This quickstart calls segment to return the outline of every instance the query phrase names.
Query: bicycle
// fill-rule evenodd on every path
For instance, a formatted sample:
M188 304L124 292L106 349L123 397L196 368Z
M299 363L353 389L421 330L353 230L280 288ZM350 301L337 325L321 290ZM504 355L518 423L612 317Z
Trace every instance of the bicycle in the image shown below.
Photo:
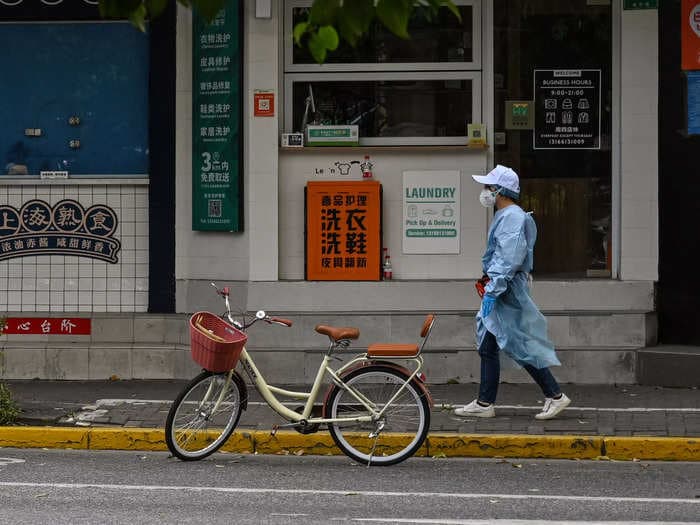
M192 349L193 357L205 369L189 383L173 402L166 419L166 441L171 454L185 461L202 459L217 451L230 437L239 421L242 411L247 409L247 384L235 369L237 361L270 407L289 423L272 428L273 435L278 428L291 427L304 434L316 432L325 424L337 447L350 458L362 464L384 466L396 464L412 456L424 443L429 429L432 400L422 372L423 360L421 354L435 321L435 314L427 314L420 333L422 340L421 344L397 344L375 343L335 370L329 365L336 351L343 350L359 337L358 328L317 325L315 331L328 337L329 344L309 392L290 391L268 384L245 347L247 329L258 321L290 327L293 322L277 317L270 317L262 309L253 316L241 313L242 321L234 320L231 311L228 288L219 289L212 283L218 295L224 299L226 311L222 316L195 314L189 319L192 340L205 334L215 345L228 334L238 337L232 363L220 364L203 363ZM292 410L279 401L277 396L307 400L299 411ZM219 321L226 326L218 326L218 332L192 324L203 319L215 324ZM315 404L327 375L330 381L323 405ZM394 361L410 362L412 370Z

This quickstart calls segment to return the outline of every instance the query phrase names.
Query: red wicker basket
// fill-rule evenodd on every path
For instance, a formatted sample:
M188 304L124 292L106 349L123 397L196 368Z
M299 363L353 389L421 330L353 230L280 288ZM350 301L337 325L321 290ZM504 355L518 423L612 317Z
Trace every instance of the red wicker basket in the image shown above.
M247 335L214 314L205 311L195 313L190 319L191 353L193 360L206 370L214 372L224 372L234 368L242 350L247 341Z

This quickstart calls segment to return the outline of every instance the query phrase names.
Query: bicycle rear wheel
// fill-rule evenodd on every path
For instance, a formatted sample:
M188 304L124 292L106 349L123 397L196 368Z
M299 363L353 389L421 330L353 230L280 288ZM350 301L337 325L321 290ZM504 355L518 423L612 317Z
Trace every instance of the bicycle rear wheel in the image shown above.
M170 408L166 421L165 435L168 448L174 456L186 461L203 459L218 450L230 436L238 423L241 413L245 392L235 374L229 379L228 373L220 374L204 371L192 380L178 396Z
M362 464L386 466L398 463L412 456L422 445L427 435L430 424L430 410L428 401L423 390L415 379L408 383L397 397L377 421L363 422L337 422L328 424L330 433L336 444L347 456ZM357 391L374 404L377 410L383 409L399 390L409 377L401 371L389 366L381 365L372 365L351 372L342 379L348 386ZM371 415L370 411L349 392L336 386L330 394L326 407L326 418L338 418Z

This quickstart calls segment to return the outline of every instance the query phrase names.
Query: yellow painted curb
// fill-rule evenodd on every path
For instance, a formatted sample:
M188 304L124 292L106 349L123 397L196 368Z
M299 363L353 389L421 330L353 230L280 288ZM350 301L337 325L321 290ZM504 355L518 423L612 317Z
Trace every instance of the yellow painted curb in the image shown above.
M635 459L646 460L700 461L700 438L676 437L645 437L641 436L627 437L616 437L605 437L605 455L611 459L624 460L631 460Z
M537 435L475 434L431 433L415 457L495 457L568 459L661 460L700 461L700 438L682 437L654 437ZM151 451L167 451L163 429L108 427L46 427L16 426L12 427L0 427L0 447ZM239 428L220 449L226 452L241 453L316 455L341 455L328 432L303 435L291 430L279 431L273 436L270 431L250 431ZM402 434L385 435L384 448L375 453L389 454L409 437ZM371 440L367 439L367 450L371 449Z
M429 454L434 457L508 457L531 458L591 459L601 455L601 450L603 441L602 437L584 436L524 435L494 435L482 434L464 435L446 434L429 434L428 439L428 446Z
M88 437L89 441L88 448L94 450L119 450L142 451L162 451L167 450L164 431L163 429L144 428L93 428L90 429Z
M54 448L77 449L87 449L89 442L88 435L91 429L83 427L76 428L70 427L30 427L15 426L9 427L0 427L0 447L33 448Z

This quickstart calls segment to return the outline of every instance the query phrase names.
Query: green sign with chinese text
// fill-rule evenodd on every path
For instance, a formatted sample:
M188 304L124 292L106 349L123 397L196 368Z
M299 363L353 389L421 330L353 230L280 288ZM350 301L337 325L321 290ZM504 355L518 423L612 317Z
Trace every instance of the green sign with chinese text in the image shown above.
M241 12L239 0L227 0L226 4L211 23L207 23L194 13L193 29L192 142L192 230L243 231L242 178L242 128L241 124L242 108L242 43Z

